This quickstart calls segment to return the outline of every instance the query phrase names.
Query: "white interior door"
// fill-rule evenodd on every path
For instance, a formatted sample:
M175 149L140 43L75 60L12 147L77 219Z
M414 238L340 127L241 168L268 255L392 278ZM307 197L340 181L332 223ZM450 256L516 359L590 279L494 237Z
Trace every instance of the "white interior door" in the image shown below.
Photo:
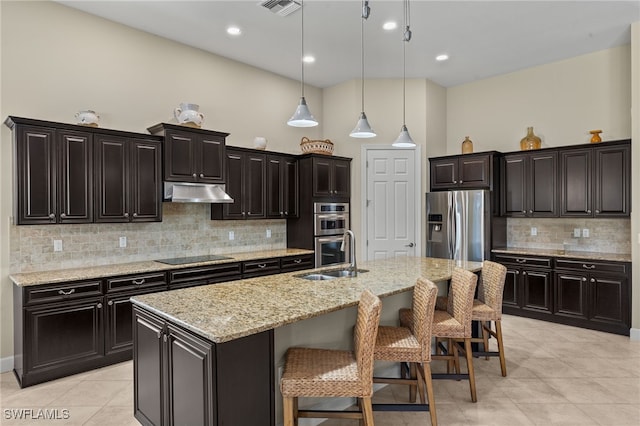
M365 203L367 260L401 256L412 256L421 255L418 249L419 239L420 196L415 190L419 190L419 162L416 166L416 158L420 158L415 149L400 149L371 147L366 147L366 199Z

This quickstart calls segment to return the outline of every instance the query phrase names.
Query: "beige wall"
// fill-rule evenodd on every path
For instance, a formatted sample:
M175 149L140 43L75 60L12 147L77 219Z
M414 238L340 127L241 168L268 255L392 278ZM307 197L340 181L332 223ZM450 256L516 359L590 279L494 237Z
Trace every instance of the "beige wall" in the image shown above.
M631 91L632 101L631 106L632 128L631 135L633 140L632 145L632 190L631 238L633 274L633 280L634 284L632 294L632 324L633 328L631 337L636 340L640 340L640 21L632 23L631 58L632 62L631 71L632 78L631 85Z
M146 128L159 122L172 122L172 110L181 102L199 103L205 117L203 128L229 132L228 145L251 147L254 136L265 136L268 140L268 150L298 153L301 136L319 138L323 128L297 129L285 125L299 101L300 87L298 82L117 24L50 2L1 1L0 5L1 15L1 56L2 60L1 105L2 119L9 115L72 123L76 111L93 108L101 117L100 127L146 133ZM6 126L1 126L0 137L0 245L0 359L9 357L13 354L12 325L12 286L9 279L9 244L12 190L11 134ZM323 123L322 90L307 86L305 93L312 112ZM251 123L243 119L244 115L251 117Z

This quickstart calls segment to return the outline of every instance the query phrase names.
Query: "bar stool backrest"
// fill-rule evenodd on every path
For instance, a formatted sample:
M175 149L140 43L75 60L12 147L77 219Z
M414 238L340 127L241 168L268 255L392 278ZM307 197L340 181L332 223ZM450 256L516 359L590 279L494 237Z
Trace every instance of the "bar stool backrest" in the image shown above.
M429 280L424 278L418 278L414 290L412 306L414 331L412 331L420 343L421 347L423 363L431 361L431 339L433 319L437 294L437 288L435 284Z
M503 294L507 270L507 269L504 265L490 261L484 261L481 277L481 283L479 286L478 299L493 309L498 315L499 320L502 310Z
M373 294L370 290L366 289L361 295L358 306L358 310L354 334L354 343L355 355L357 362L359 375L363 392L363 396L371 396L373 392L373 380L374 350L379 323L381 308L381 302L379 298Z
M453 317L460 323L464 325L464 336L470 338L471 336L472 322L471 318L472 314L474 296L477 282L477 275L469 271L456 267L454 270L451 281L450 290L449 314Z

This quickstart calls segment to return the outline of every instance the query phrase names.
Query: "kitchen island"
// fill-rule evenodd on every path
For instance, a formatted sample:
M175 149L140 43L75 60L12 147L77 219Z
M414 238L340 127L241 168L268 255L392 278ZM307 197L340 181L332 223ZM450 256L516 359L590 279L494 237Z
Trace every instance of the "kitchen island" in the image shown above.
M136 418L144 424L190 424L259 426L276 424L277 383L275 372L286 347L311 342L322 346L322 334L343 334L354 325L352 316L338 317L339 327L335 327L336 319L330 315L341 315L357 305L361 292L366 288L383 298L383 308L396 295L402 295L402 304L408 306L411 291L417 278L423 276L435 282L449 281L455 266L478 272L482 265L477 262L459 262L443 259L413 257L370 261L359 265L366 271L357 276L318 281L307 280L299 277L313 270L242 280L231 283L202 286L134 297L134 402ZM321 323L326 321L320 330L308 324Z

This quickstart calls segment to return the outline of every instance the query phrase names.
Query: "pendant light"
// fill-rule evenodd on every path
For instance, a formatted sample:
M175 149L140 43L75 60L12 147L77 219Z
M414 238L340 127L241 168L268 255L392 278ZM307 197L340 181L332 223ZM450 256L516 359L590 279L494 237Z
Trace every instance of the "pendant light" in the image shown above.
M301 58L300 56L301 64L301 98L298 106L292 117L288 120L287 125L295 127L313 127L318 125L317 121L311 113L307 105L304 95L304 63L303 59L304 55L304 0L300 0L301 10Z
M355 127L350 134L351 137L358 138L371 138L376 136L376 134L371 127L364 111L364 88L365 84L364 75L364 24L370 14L370 9L368 0L363 0L362 5L361 34L361 108L361 113L358 121Z
M401 128L401 131L397 139L393 142L392 146L407 148L416 146L409 133L406 124L406 46L410 40L412 35L410 28L410 19L409 0L404 0L404 21L405 31L403 35L403 124Z

